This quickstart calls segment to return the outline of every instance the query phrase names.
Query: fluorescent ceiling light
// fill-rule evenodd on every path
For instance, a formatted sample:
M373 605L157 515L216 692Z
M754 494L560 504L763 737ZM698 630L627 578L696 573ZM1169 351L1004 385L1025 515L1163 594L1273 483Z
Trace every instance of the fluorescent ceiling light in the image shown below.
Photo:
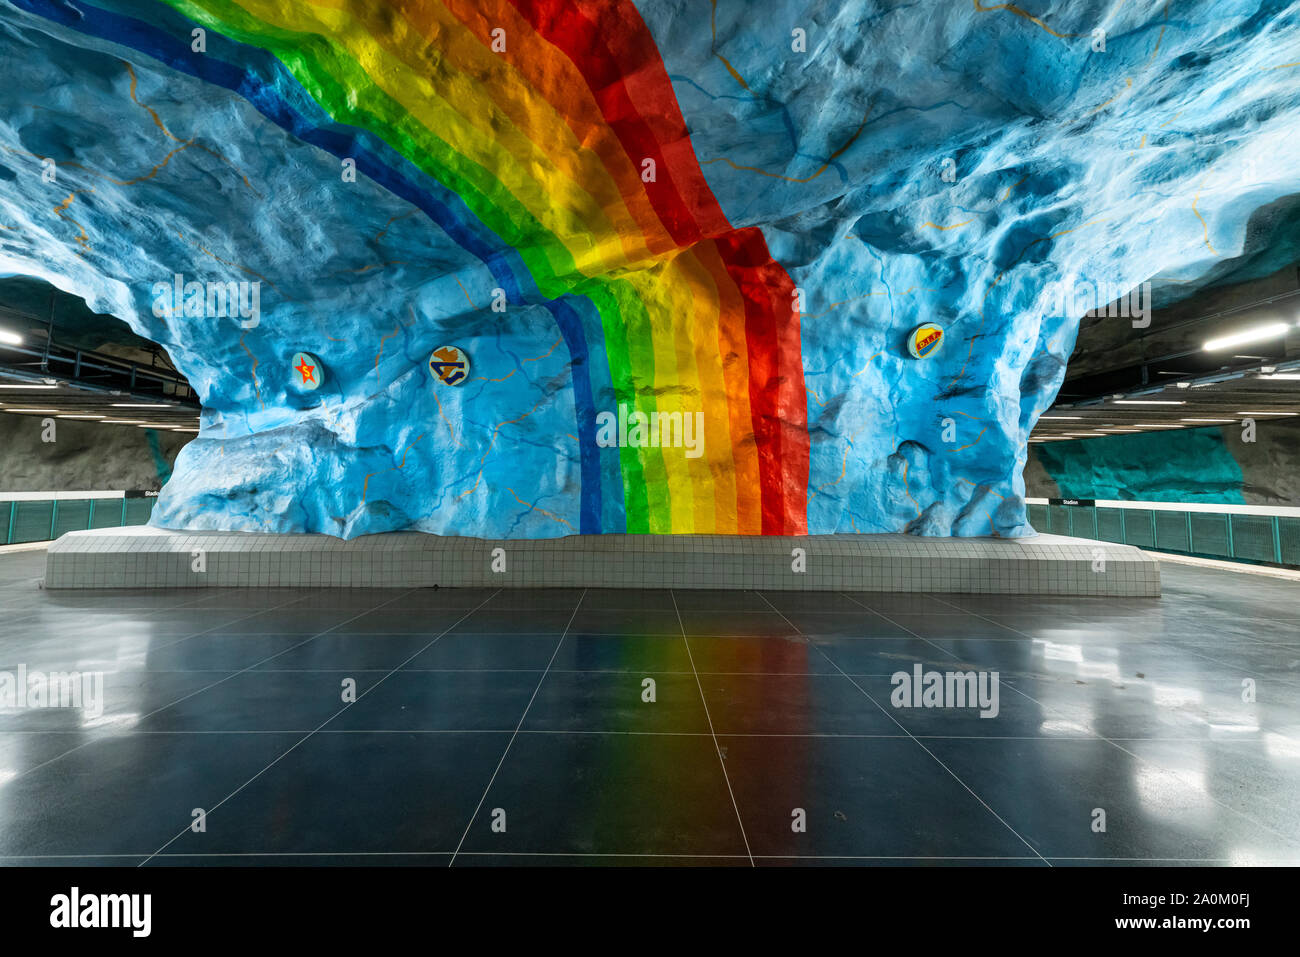
M58 388L54 385L32 384L0 384L0 389L13 390L50 390Z
M0 329L0 343L12 345L21 345L23 341L21 336L6 330Z
M1233 413L1237 415L1262 415L1285 416L1292 416L1298 414L1294 412L1276 411L1245 411Z
M1251 329L1210 340L1205 342L1203 347L1206 352L1274 338L1284 335L1290 327L1288 323L1282 322L1275 322L1256 327Z
M75 419L102 419L106 416L95 414L58 414L56 418Z
M1212 418L1184 418L1180 421L1187 422L1210 423L1232 423L1236 421L1232 419Z
M1069 416L1061 416L1043 415L1038 418L1041 420L1082 420L1083 417Z
M172 431L193 433L197 433L201 430L193 428L178 427L172 429Z
M1182 400L1154 400L1132 399L1120 399L1114 400L1114 404L1121 405L1182 405L1187 404Z
M1300 380L1300 374L1264 374L1257 377L1257 378L1265 380Z
M169 409L173 407L169 404L142 404L120 403L114 403L111 407L126 408L163 409Z
M1140 428L1163 428L1167 429L1172 428L1182 428L1179 425L1166 423L1135 423L1136 426Z
M103 419L102 424L123 424L138 425L143 423L143 420L133 420L111 419Z
M1141 431L1140 429L1132 428L1108 428L1099 430L1107 434L1116 433L1136 433Z
M58 409L34 408L16 408L6 407L5 411L15 413L57 413Z

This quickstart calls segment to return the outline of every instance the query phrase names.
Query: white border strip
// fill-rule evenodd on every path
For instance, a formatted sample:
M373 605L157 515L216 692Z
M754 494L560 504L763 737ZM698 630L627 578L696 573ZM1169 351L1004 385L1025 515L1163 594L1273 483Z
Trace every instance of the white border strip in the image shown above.
M1261 506L1209 503L1184 503L1102 500L1095 500L1095 507L1192 512L1225 513L1263 516L1300 517L1300 507L1290 506ZM1050 505L1048 498L1025 498L1026 504L1041 505Z
M121 499L125 497L125 492L120 490L116 491L97 490L99 491L56 491L18 492L0 492L0 502L25 501L75 500L98 499Z
M1179 553L1157 552L1153 550L1144 550L1145 553L1163 562L1167 562L1268 577L1300 582L1300 570L1258 565L1237 561L1208 559Z

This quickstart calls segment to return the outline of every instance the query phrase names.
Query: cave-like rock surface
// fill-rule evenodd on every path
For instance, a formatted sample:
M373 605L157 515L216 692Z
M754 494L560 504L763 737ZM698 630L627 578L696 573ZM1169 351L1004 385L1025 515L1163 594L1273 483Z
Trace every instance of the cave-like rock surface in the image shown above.
M182 451L153 516L164 527L362 534L401 529L502 538L612 532L1028 534L1021 477L1028 433L1059 387L1080 315L1045 305L1044 288L1061 281L1127 289L1150 279L1156 296L1178 296L1242 250L1251 213L1300 190L1300 6L1235 0L1022 0L1021 4L663 0L446 0L169 0L3 0L0 4L0 273L45 279L163 345L203 398L202 433ZM248 314L224 315L205 296L167 294L179 273L182 283L242 283ZM636 447L638 414L699 425L678 447ZM437 380L428 359L444 345L461 348L472 364L462 385ZM907 334L925 321L946 331L938 353L912 359ZM301 389L298 352L319 360L319 388Z

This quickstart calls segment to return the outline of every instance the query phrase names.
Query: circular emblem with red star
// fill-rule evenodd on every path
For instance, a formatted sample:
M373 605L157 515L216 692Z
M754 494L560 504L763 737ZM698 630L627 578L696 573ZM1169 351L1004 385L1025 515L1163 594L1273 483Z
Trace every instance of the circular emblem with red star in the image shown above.
M318 359L309 353L297 352L293 357L291 364L291 381L296 388L303 391L315 391L323 382L323 370Z

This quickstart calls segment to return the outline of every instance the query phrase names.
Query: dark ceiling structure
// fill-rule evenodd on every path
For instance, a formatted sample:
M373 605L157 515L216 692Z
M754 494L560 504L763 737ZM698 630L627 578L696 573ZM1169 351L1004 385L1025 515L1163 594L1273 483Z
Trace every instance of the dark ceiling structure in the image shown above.
M0 413L98 422L106 426L150 428L197 433L200 408L198 397L183 375L176 371L159 348L137 336L116 318L92 314L81 300L27 280L0 281ZM44 310L38 311L33 304L43 299Z

